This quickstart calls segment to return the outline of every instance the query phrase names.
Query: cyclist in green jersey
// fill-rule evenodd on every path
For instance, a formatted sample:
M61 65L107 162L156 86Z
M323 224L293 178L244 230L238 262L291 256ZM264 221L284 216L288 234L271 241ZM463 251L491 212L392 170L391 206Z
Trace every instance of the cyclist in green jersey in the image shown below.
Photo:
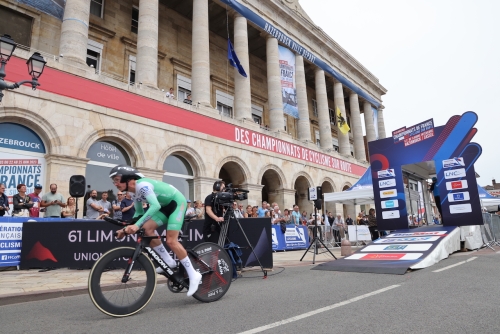
M117 237L122 238L127 234L134 234L143 226L146 236L154 236L157 228L162 225L166 225L166 243L179 259L188 274L190 285L187 295L191 296L197 291L202 275L194 269L185 249L178 240L179 232L182 227L187 206L187 202L184 196L172 185L147 178L133 167L121 165L113 168L110 172L109 177L113 180L113 184L121 191L126 191L132 194L132 199L134 200L135 212L134 218L143 215L134 225L130 225L118 232ZM150 244L155 250L170 267L175 268L176 264L175 260L168 254L160 239L153 239ZM144 213L143 204L146 201L149 205L149 209ZM162 272L162 268L158 268L156 272Z

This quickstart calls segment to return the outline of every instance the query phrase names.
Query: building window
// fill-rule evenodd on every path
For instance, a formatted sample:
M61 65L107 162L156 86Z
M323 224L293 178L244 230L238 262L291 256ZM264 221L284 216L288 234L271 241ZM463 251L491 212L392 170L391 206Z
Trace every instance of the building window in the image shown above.
M287 123L287 118L288 117L284 116L284 131L287 132L288 132L287 128L288 130Z
M138 24L139 14L139 10L138 8L134 6L132 9L132 15L131 28L131 32L138 34Z
M320 147L320 134L319 130L315 130L315 141L317 146Z
M336 125L335 117L335 113L334 109L329 108L329 112L330 122L332 125Z
M103 45L97 42L93 41L89 39L87 45L87 55L86 62L88 66L94 68L97 74L98 73L99 73L101 69L101 64Z
M103 14L104 0L91 0L90 11L91 14L97 16L101 18L103 17Z
M252 114L252 118L254 122L260 125L262 125L263 109L261 106L256 105L252 104L251 107Z
M100 54L97 52L89 50L87 50L87 57L86 61L87 65L97 70L99 66L100 58Z
M318 117L317 101L313 99L312 99L313 115L314 117Z
M333 147L334 151L338 152L339 151L339 147L335 145L333 145Z
M219 110L219 114L226 117L233 117L233 108L224 104L220 103L222 102L217 102L217 110Z
M0 5L0 31L2 35L5 34L12 36L16 43L25 46L29 47L31 44L31 38L33 22L33 18L17 11ZM36 6L35 4L30 6Z
M227 117L233 117L234 100L234 96L228 94L218 90L216 90L216 94L217 108L218 109L220 114Z
M191 94L191 79L187 77L185 77L179 74L177 74L177 100L180 101L184 101L187 97L187 96Z
M101 198L102 193L108 193L108 201L111 202L116 198L116 188L108 176L111 169L117 165L131 165L131 161L125 150L119 145L115 143L106 141L98 141L91 145L86 156L90 160L87 164L85 173L87 188L86 194L84 198L84 204L89 197L91 190L96 190L98 193L98 199ZM83 205L83 212L86 216L86 205Z
M129 55L129 76L128 81L130 85L134 85L135 83L136 65L136 57L131 55Z
M162 181L172 185L177 189L184 195L186 199L194 200L194 188L193 183L194 175L193 170L190 164L183 157L176 155L171 155L166 158L163 167L165 171Z

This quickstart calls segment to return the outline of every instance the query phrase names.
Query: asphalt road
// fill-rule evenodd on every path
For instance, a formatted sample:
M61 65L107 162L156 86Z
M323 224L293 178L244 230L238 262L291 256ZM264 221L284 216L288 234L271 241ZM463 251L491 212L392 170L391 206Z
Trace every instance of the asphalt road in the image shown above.
M233 283L229 291L220 301L209 304L201 303L183 293L177 294L170 293L166 287L159 286L150 304L138 314L125 318L112 318L101 313L94 307L87 295L11 305L0 307L1 333L41 332L51 333L159 333L167 331L181 333L255 333L263 331L269 333L408 333L500 333L500 316L498 311L500 292L500 254L492 251L483 255L472 253L455 255L430 268L401 275L388 275L349 273L310 270L308 266L286 268L283 272L263 280L259 278L242 278ZM468 260L468 262L440 272L435 271Z

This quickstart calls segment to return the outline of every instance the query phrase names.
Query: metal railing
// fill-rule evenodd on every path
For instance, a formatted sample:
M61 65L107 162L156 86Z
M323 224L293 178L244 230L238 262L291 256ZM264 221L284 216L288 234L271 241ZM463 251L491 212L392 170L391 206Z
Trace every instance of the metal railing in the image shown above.
M483 247L487 247L495 251L494 246L500 246L500 218L497 214L493 215L488 213L483 213L483 221L484 225L481 226L481 231L483 242Z

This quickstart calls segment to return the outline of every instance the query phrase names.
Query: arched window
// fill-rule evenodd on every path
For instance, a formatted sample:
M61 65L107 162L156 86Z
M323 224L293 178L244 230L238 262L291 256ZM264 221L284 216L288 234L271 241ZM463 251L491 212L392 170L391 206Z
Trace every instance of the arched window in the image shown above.
M195 200L194 195L193 183L194 175L193 170L188 162L183 158L179 156L175 155L169 155L166 159L162 168L166 171L163 177L163 181L172 185L176 188L188 199Z
M130 165L130 159L124 149L115 143L104 141L97 141L88 150L87 156L90 160L87 165L86 170L86 175L87 193L91 190L97 190L99 199L103 192L108 192L109 196L108 201L114 200L117 189L112 183L111 179L108 176L110 171L114 166L122 164ZM85 198L85 201L88 197L88 193Z

